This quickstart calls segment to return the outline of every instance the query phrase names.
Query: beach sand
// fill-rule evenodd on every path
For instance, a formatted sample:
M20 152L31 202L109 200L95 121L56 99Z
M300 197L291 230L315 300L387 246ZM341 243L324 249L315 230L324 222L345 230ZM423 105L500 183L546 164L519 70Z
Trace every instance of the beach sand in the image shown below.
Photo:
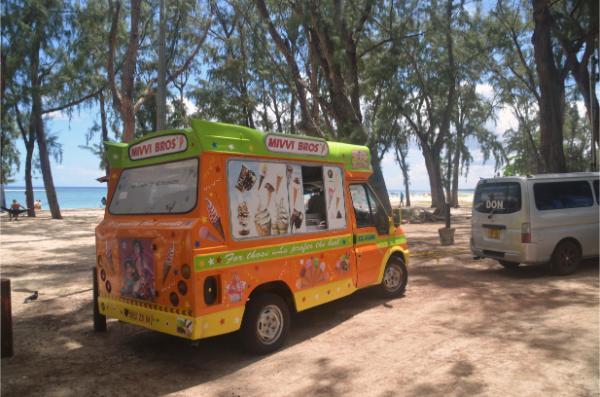
M455 211L456 245L441 248L436 231L442 223L404 225L412 255L409 265L409 282L405 297L388 301L377 298L372 289L360 291L351 296L295 315L289 343L280 351L260 358L241 353L236 333L192 343L109 319L108 333L96 334L92 331L91 269L94 264L94 228L103 217L102 210L64 210L64 220L52 220L45 210L37 218L8 223L6 214L0 215L0 252L2 277L11 279L15 357L1 359L1 395L12 396L38 395L51 396L173 395L182 396L268 396L346 395L367 396L528 395L598 395L599 352L598 269L597 262L586 263L577 274L562 278L548 276L542 266L524 267L515 272L506 271L491 260L473 260L468 247L470 232L469 207ZM29 304L22 301L34 291L39 291L39 299Z

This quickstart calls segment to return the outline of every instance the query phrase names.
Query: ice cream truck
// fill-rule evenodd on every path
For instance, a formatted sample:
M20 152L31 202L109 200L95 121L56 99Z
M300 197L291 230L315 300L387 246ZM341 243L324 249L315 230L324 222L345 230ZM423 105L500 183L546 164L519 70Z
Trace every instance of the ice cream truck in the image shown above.
M96 229L96 264L94 272L94 324L97 330L105 330L107 317L192 340L238 331L245 347L255 353L268 353L281 347L290 330L290 313L308 309L349 295L361 288L376 286L385 297L401 296L406 289L409 252L403 229L394 223L367 181L372 172L369 151L366 147L297 135L266 133L244 127L191 119L191 128L156 132L128 143L105 143L111 173L107 176L108 198L104 218Z

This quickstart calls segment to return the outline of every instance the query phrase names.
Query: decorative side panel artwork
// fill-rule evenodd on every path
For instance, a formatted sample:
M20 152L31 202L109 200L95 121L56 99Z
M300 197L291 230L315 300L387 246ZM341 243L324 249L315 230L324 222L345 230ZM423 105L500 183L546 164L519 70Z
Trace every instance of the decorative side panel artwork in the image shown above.
M323 166L323 177L326 202L327 217L328 229L340 229L346 227L346 214L344 200L344 195L342 177L342 172L341 168L337 167Z
M282 163L239 160L231 160L228 165L228 181L231 227L234 239L239 239L277 235L284 235L304 230L304 212L302 198L302 176L300 167Z
M121 270L123 280L120 293L122 297L141 299L151 301L155 299L155 269L152 251L152 244L150 239L119 239L119 251Z

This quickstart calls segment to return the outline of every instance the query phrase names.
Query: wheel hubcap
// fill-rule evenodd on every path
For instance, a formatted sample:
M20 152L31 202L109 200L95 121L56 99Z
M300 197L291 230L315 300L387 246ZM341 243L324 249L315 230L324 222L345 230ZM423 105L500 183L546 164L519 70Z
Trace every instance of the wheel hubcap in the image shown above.
M257 334L262 343L269 345L277 341L282 333L284 322L283 315L280 309L275 305L268 305L263 308L258 317L257 326Z
M383 281L385 288L390 291L394 291L401 287L403 273L400 267L395 264L391 264L386 270Z
M563 249L561 257L561 261L563 266L568 268L569 267L573 266L575 262L575 255L573 251L568 249Z

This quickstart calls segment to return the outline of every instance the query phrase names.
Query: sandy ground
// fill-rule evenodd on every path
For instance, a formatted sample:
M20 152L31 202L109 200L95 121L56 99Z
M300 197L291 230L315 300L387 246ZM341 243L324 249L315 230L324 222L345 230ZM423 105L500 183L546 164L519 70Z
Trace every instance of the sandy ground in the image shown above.
M405 297L388 301L378 299L372 290L365 290L338 301L295 315L289 343L280 351L267 357L252 357L241 352L235 333L194 343L109 320L109 333L95 335L91 329L91 267L94 261L94 226L102 217L101 211L73 210L64 212L65 220L50 220L47 213L36 219L10 223L2 216L1 244L2 276L12 279L15 356L1 360L1 392L3 396L110 396L114 395L175 396L446 396L500 395L525 396L597 396L599 392L599 286L597 261L588 261L577 274L562 278L548 276L542 267L524 267L510 273L490 260L473 261L468 250L469 222L466 216L455 222L458 237L456 246L440 248L437 236L438 224L404 225L414 257L409 266L409 282ZM38 301L22 304L32 290L39 290Z

